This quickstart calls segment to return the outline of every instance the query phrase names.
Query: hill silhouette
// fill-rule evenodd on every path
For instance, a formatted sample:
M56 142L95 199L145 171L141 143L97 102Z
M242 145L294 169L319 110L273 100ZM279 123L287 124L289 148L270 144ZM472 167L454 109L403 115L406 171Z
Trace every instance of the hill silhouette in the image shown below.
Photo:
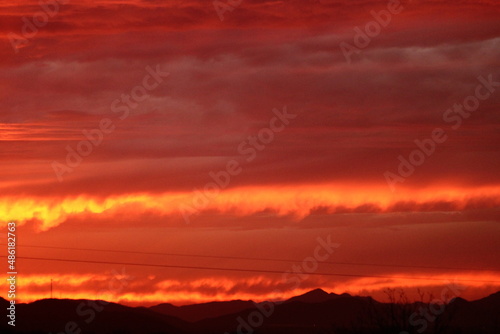
M196 322L205 319L218 317L254 308L254 303L251 301L233 300L235 301L219 302L213 302L181 306L176 306L166 303L150 307L150 309L156 312L177 317L188 322Z
M500 333L500 292L478 300L472 301L457 298L444 308L443 312L427 324L424 331L418 331L424 327L409 324L411 311L430 306L421 302L403 305L378 302L369 297L352 296L348 294L337 295L317 289L278 303L268 302L257 303L239 300L206 303L182 306L176 306L166 303L150 307L130 307L114 303L88 300L46 299L27 304L16 304L17 317L15 329L3 322L0 326L1 333L48 334L72 333L91 334L172 334L252 333L265 334L364 333L398 333L403 330L413 333L436 333L487 334ZM9 303L0 297L0 307L8 307ZM398 314L401 319L390 319Z

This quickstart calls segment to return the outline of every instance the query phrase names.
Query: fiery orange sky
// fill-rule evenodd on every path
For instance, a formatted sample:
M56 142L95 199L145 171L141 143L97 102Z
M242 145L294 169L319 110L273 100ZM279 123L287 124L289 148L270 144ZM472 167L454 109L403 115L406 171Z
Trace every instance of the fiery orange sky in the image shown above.
M0 114L0 227L6 257L7 221L17 222L18 300L23 303L51 296L62 298L100 298L133 305L148 305L166 302L181 304L238 298L260 300L286 298L315 288L383 298L383 289L403 287L414 293L418 288L439 295L447 284L460 284L460 297L475 299L500 290L500 173L500 66L500 5L495 0L367 1L339 0L244 1L230 10L202 0L0 1L0 96L2 103ZM328 239L336 245L334 252L319 255L318 248ZM2 281L0 296L7 298L7 285Z

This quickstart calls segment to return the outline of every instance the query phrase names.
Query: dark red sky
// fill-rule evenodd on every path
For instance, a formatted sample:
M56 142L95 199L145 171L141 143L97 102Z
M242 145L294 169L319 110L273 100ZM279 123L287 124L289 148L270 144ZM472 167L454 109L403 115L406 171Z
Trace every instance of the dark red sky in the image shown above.
M225 12L221 21L211 1L107 1L60 2L49 21L14 49L12 35L23 36L23 26L43 11L37 1L0 1L0 93L2 104L0 115L0 218L19 222L19 256L86 260L287 271L293 263L169 256L26 247L35 245L123 251L288 259L299 262L313 254L319 237L330 238L340 246L327 260L351 264L320 264L316 272L385 277L331 276L312 275L291 289L280 274L125 266L127 274L134 277L125 289L105 295L99 294L114 270L121 272L123 266L19 259L23 301L47 297L52 277L61 296L110 299L130 303L187 302L237 298L269 299L278 287L288 296L318 287L335 292L375 294L388 287L439 289L446 279L463 280L465 297L476 298L500 289L499 247L500 161L499 101L500 7L496 1L404 1L386 26L347 61L340 46L345 42L353 46L357 28L364 29L389 4L384 1L321 0L317 1L244 1L232 11ZM391 187L386 180L388 172L398 175L399 156L408 160L418 147L414 140L428 141L437 127L444 138L412 173ZM96 132L103 121L109 130L80 162L62 172L68 149L76 150L86 138L82 131ZM195 201L203 201L196 192L213 181L209 173L223 171L232 160L236 165L228 183L194 212ZM289 114L280 131L269 132L270 122L285 110ZM457 112L453 105L477 102L472 111ZM270 140L253 145L251 138L258 134ZM145 79L156 68L167 76ZM398 267L357 265L351 263L402 265ZM124 102L127 95L138 96L137 102ZM434 277L444 281L408 279Z

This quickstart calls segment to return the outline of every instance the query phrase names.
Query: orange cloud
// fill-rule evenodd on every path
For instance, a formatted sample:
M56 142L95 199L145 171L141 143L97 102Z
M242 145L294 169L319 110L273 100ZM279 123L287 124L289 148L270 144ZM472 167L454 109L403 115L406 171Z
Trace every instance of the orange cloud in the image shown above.
M232 213L243 216L270 210L279 216L291 215L300 220L319 208L326 208L333 213L338 209L355 211L359 208L366 207L368 211L396 212L401 211L457 211L466 209L470 202L492 208L500 202L500 187L464 188L448 187L401 191L396 194L391 193L388 189L363 187L363 189L334 184L327 185L256 187L238 188L222 191L218 194L206 192L149 194L145 193L111 196L103 198L86 195L62 198L1 198L0 203L0 215L8 220L16 220L21 225L31 220L40 221L39 230L44 231L59 225L71 217L84 216L90 214L103 214L111 216L118 213L139 216L145 213L153 213L159 215L194 216L199 213L212 210L222 213ZM440 202L449 203L443 208L438 207Z

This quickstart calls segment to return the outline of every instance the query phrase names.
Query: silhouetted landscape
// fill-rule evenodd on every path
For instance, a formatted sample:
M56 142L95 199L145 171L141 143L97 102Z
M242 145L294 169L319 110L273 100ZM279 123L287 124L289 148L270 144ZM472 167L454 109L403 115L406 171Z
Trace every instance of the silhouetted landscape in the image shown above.
M317 289L281 302L267 302L257 303L239 300L178 306L166 303L150 307L130 307L114 303L107 303L100 301L61 299L46 299L27 304L17 304L18 319L14 331L2 323L2 333L23 333L38 334L55 333L116 334L137 334L246 333L280 334L285 333L299 334L330 333L399 333L403 331L410 333L434 333L489 334L500 333L500 291L480 300L468 301L458 297L440 308L421 302L401 303L401 299L390 303L380 303L369 297L352 296L348 294L338 295ZM2 307L8 307L8 301L1 299Z

